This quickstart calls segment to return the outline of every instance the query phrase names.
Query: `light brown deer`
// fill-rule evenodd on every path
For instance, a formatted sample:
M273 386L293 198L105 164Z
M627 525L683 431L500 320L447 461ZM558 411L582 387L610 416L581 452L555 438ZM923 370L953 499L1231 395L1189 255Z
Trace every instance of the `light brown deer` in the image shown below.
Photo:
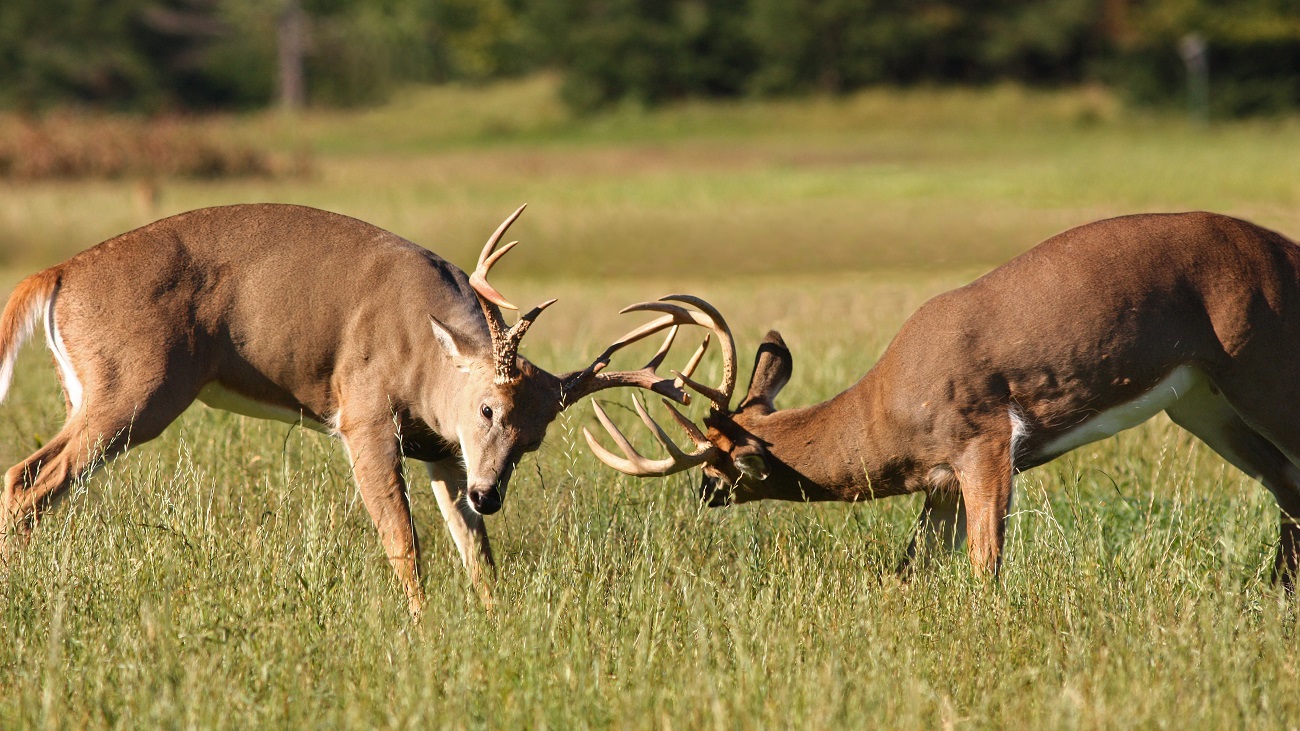
M424 601L418 573L419 552L402 471L402 456L426 462L436 499L467 570L487 601L493 560L482 516L500 510L512 469L524 454L538 448L550 423L565 408L592 392L620 385L643 388L686 402L680 387L656 374L680 322L717 327L703 318L661 317L618 340L585 369L555 376L516 356L521 339L537 315L555 300L541 304L508 329L499 308L515 309L486 280L489 269L517 242L496 249L502 236L524 209L514 212L491 236L470 276L425 249L363 221L315 209L288 205L241 205L193 210L120 235L20 282L0 318L0 399L9 385L18 348L36 325L42 325L66 396L67 420L59 434L6 473L0 516L4 554L29 534L41 512L99 464L159 434L196 399L216 408L298 424L342 437L363 499L414 613ZM602 372L614 351L669 327L668 339L650 364L637 371Z
M978 571L994 575L999 567L1014 476L1081 446L1137 425L1162 410L1231 463L1264 484L1281 508L1281 532L1273 576L1293 591L1300 543L1300 381L1300 248L1281 235L1241 220L1205 213L1130 216L1100 221L1061 233L966 286L933 298L910 317L879 360L856 385L826 402L800 409L776 410L775 399L792 374L792 356L776 332L770 332L759 349L748 392L735 411L729 407L735 383L735 350L724 337L724 382L716 389L685 381L712 401L705 434L672 409L696 445L689 454L675 447L637 403L639 413L671 455L656 461L637 454L598 407L597 413L625 455L607 451L587 432L588 443L604 463L631 475L664 475L703 465L703 497L713 506L768 498L801 501L854 501L917 492L928 495L908 555L915 556L921 543L956 546L969 531L969 556Z

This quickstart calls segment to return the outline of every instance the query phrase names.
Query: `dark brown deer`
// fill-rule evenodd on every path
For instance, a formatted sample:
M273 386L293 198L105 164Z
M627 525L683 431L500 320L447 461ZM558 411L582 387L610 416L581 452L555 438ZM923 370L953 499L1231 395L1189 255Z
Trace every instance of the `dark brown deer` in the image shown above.
M703 465L703 496L712 505L771 499L802 501L855 501L918 492L928 495L908 555L914 556L921 542L956 545L969 533L969 557L979 572L997 573L1015 475L1074 449L1141 423L1162 410L1232 464L1262 483L1275 496L1282 515L1274 575L1290 591L1294 587L1300 540L1300 421L1293 410L1300 401L1300 380L1293 373L1300 361L1300 248L1282 235L1241 220L1207 213L1132 215L1093 223L1061 233L964 287L935 297L910 317L876 364L854 386L828 401L804 408L777 410L774 400L792 373L792 356L777 332L770 332L759 348L748 392L735 410L729 407L735 383L735 350L724 336L725 379L717 389L685 382L712 400L704 433L672 409L696 445L689 454L674 446L637 403L638 411L671 455L655 461L636 453L596 404L597 413L625 455L611 454L587 433L589 445L604 463L631 475L664 475Z
M20 282L0 317L0 399L9 386L19 345L37 324L43 326L66 397L67 423L53 439L6 473L0 524L4 555L29 534L40 514L74 482L130 446L155 438L196 399L216 408L298 424L342 438L367 509L414 612L422 606L418 547L401 467L403 455L426 463L440 509L472 579L489 601L487 578L494 564L482 516L500 510L513 468L523 455L538 448L549 425L562 410L594 391L617 386L642 387L685 402L680 386L656 375L681 318L663 316L616 341L588 368L555 376L517 356L520 340L548 302L533 309L508 328L499 308L517 309L486 281L489 270L516 242L496 248L522 206L494 231L470 276L434 254L391 233L352 218L311 208L287 205L239 205L191 211L120 235ZM614 351L669 327L668 339L650 364L637 371L602 372ZM682 321L716 328L702 317Z

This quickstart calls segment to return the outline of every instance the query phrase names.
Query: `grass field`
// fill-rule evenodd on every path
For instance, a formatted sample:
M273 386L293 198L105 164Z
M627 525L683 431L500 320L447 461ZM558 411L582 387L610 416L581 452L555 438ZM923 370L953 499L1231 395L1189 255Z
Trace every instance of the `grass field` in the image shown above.
M1021 476L1003 581L993 586L974 578L960 554L904 585L892 575L920 503L908 497L863 506L762 504L710 511L694 502L695 475L643 482L610 473L579 446L591 407L581 405L552 426L546 446L518 469L504 511L489 521L500 568L496 612L484 613L465 579L418 466L409 469L429 600L424 622L412 625L337 444L317 434L194 407L163 437L114 462L48 516L29 549L0 578L0 728L213 728L284 727L421 728L1300 728L1300 613L1269 584L1277 512L1268 494L1162 418ZM1111 214L1213 208L1300 236L1299 119L1200 128L1122 109L1099 90L1046 93L1020 90L872 92L842 99L684 106L648 113L633 108L572 120L554 100L550 79L491 88L414 90L379 111L229 119L231 131L282 150L314 149L316 175L305 179L163 183L158 211L141 209L129 181L0 185L0 283L9 286L24 274L155 216L206 205L258 199L306 203L357 216L405 235L468 267L487 233L522 200L531 208L512 232L524 242L493 277L515 302L561 297L529 334L524 354L551 370L578 366L633 323L618 307L680 289L707 297L726 312L742 345L742 371L766 328L780 328L795 355L795 375L780 404L803 405L843 390L867 370L912 309L1061 229ZM48 355L29 347L0 416L0 462L14 464L59 428L62 404Z

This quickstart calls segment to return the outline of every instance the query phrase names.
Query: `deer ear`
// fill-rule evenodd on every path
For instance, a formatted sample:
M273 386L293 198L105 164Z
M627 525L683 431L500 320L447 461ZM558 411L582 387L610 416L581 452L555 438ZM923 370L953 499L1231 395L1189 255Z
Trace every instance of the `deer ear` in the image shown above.
M765 413L775 411L775 399L778 393L789 381L792 371L792 355L778 332L774 330L768 332L758 349L754 368L746 396L739 408L742 410L753 407Z
M759 481L766 480L770 473L766 449L759 444L751 440L746 440L731 451L731 456L733 463L742 474L751 479Z
M447 356L456 368L462 372L466 372L470 370L471 359L463 355L451 331L430 314L429 318L432 331Z

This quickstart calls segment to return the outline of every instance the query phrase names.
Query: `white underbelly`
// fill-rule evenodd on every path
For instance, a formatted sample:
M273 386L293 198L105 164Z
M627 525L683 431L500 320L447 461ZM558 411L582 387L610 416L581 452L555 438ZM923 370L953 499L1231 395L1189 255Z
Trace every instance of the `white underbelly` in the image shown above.
M324 425L296 410L260 402L226 388L218 382L210 382L200 391L197 398L209 407L256 418L278 421L291 424L298 424L322 433L329 433L329 429Z
M1191 366L1179 366L1153 388L1135 399L1097 414L1038 448L1031 456L1032 460L1039 463L1047 461L1086 444L1104 439L1119 432L1141 424L1190 392L1192 388L1205 380L1205 375Z

